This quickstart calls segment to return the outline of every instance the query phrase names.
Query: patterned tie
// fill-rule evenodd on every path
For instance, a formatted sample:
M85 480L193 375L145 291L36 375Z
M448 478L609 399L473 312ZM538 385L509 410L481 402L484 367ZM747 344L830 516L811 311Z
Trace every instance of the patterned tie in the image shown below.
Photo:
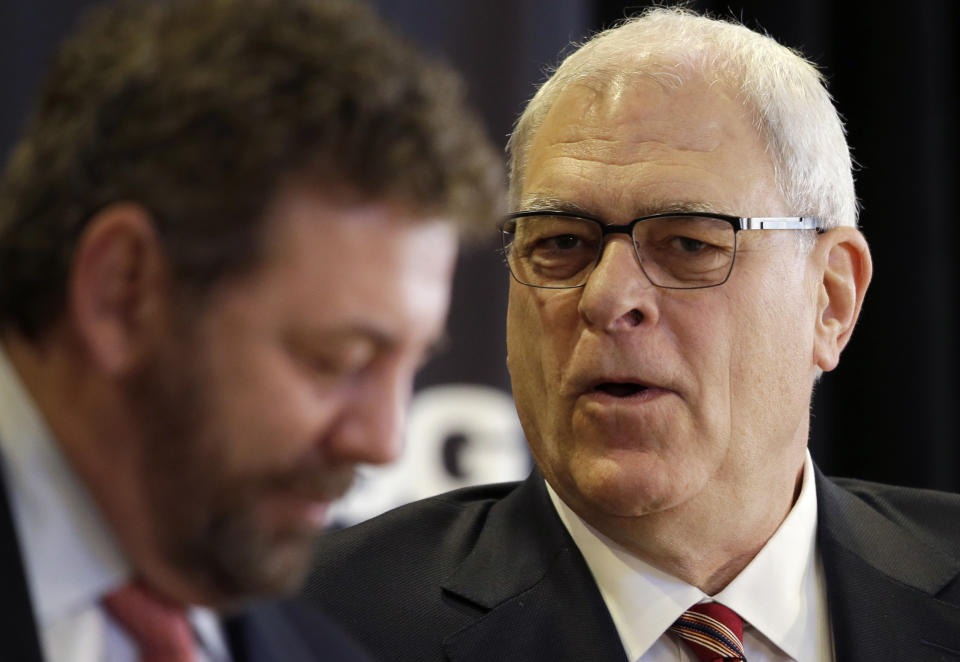
M196 662L193 635L183 608L165 599L140 582L133 581L105 596L102 601L105 607L117 622L127 632L137 645L140 653L140 662Z
M693 651L701 662L716 662L736 660L746 661L742 645L742 620L734 611L718 603L712 602L694 605L688 610L670 627L670 631L679 635Z

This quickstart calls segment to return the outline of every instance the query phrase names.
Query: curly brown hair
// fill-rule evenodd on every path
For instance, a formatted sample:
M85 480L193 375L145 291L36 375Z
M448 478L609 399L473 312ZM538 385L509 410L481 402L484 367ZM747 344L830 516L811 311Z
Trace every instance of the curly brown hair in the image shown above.
M306 176L320 190L348 189L375 200L395 200L425 212L453 218L467 227L489 228L501 210L503 179L501 162L475 115L466 107L461 83L447 68L426 59L382 23L367 7L354 0L175 0L166 2L122 2L102 7L87 16L79 31L62 45L41 91L38 105L9 163L0 188L0 325L36 339L61 315L73 247L87 220L105 205L122 200L138 202L151 212L176 277L187 290L202 292L227 275L241 274L258 264L264 209L285 178Z

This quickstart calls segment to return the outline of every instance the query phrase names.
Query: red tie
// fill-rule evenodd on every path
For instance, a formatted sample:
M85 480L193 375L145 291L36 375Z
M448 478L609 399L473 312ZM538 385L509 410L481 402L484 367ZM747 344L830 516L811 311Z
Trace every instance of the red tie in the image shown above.
M688 610L670 627L670 631L679 635L693 651L701 662L746 661L742 645L742 620L734 611L718 603L712 602L694 605Z
M141 662L195 662L193 635L183 608L165 599L139 581L133 581L105 596L102 601L105 607L117 622L131 637L139 648Z

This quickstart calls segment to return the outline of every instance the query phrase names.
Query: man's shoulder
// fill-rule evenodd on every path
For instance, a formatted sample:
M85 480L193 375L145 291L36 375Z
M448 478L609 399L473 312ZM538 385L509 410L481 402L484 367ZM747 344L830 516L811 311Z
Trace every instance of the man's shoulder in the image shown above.
M931 547L949 550L955 554L960 547L960 527L956 526L960 518L960 494L934 490L885 484L850 478L830 478L831 481L884 518L928 543Z
M478 535L491 508L516 490L521 483L510 482L482 485L458 489L401 506L357 525L327 533L322 537L317 550L317 563L333 562L338 558L355 554L393 556L423 554L422 548L438 553L444 551L454 554L454 549L467 545ZM403 545L396 544L402 538Z
M440 574L451 565L457 563L467 554L483 528L491 508L515 491L521 483L499 483L463 488L401 506L357 525L324 534L317 547L314 570L310 582L335 574L340 563L349 562L351 566L369 568L370 573L390 573L396 578L395 569L389 566L390 561L404 561L407 572L421 565L425 572Z
M516 545L518 536L506 533L518 528L512 517L522 509L509 506L524 483L501 483L461 489L406 505L355 526L325 534L318 545L314 567L304 589L304 597L340 622L376 656L399 661L421 662L444 659L443 639L467 626L483 613L483 608L445 589L461 568L476 562L477 553L484 557L479 563L490 582L503 572L499 562L485 556L498 553L487 541L497 538L502 555L513 553L504 547Z
M824 570L837 659L851 659L863 654L864 659L941 659L944 651L960 651L960 527L955 526L960 516L960 495L846 479L829 480L818 477L819 524L818 541Z
M936 490L874 482L854 478L832 477L829 479L847 491L870 503L880 510L898 512L902 510L909 512L918 508L932 507L952 511L960 510L960 494Z

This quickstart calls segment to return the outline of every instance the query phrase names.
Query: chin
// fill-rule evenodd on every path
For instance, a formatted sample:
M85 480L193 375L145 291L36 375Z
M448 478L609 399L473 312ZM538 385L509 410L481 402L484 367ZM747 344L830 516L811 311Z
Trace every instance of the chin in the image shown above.
M268 553L269 558L265 559L261 575L260 588L258 597L267 597L284 595L294 592L299 588L309 571L314 549L315 537L311 537L309 545L302 541L292 542L279 546Z
M573 470L574 489L591 510L609 517L638 517L666 510L677 505L684 500L684 496L688 491L680 480L675 479L662 467L651 466L649 461L638 463L627 463L608 458L603 458L596 462L583 464Z
M236 605L255 599L281 596L297 590L308 572L319 531L314 527L302 523L296 526L267 525L249 509L219 517L180 543L174 556L183 575L195 577L197 583L208 586L219 604Z

